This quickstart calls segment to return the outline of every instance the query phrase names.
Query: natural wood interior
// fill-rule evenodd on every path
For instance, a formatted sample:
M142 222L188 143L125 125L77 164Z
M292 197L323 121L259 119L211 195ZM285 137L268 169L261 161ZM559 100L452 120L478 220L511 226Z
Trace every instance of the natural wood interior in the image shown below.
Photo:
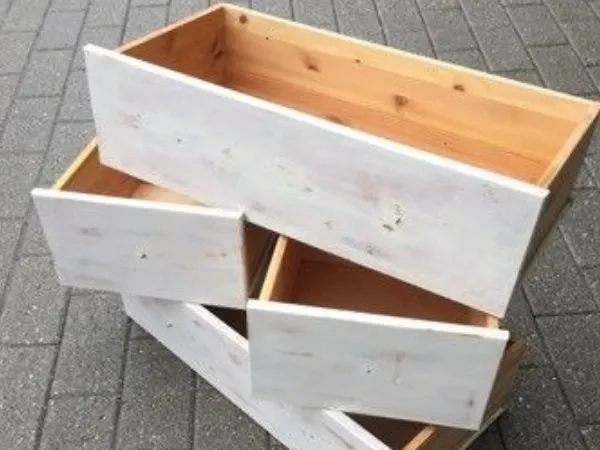
M121 49L123 53L310 114L462 162L546 187L562 164L555 164L573 150L581 132L581 123L592 119L591 102L510 81L443 63L377 46L227 5L215 8L127 45Z
M97 144L93 140L81 153L55 184L54 188L59 190L126 198L130 198L176 204L206 206L201 203L166 189L145 182L104 165L100 162ZM244 240L248 282L250 286L257 275L270 243L275 237L274 233L251 223L246 222L244 228Z
M461 324L467 324L498 328L498 322L486 314L475 310L399 280L339 258L335 256L280 235L259 298L266 301L275 301L355 311Z

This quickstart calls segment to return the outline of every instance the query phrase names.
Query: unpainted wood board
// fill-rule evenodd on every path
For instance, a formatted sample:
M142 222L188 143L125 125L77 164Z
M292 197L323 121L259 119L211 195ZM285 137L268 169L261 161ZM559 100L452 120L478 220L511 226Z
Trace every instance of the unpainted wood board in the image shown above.
M353 312L291 304L250 300L248 307L248 318L253 394L256 398L288 402L303 407L322 408L422 422L474 430L481 426L488 400L509 335L508 331Z
M244 263L243 214L238 211L183 205L36 188L32 193L38 214L54 259L59 278L65 285L120 292L127 292L189 302L244 308L247 300L246 268Z
M341 412L299 408L278 402L261 401L251 397L248 342L202 306L123 294L126 313L226 397L289 448L300 450L392 450Z
M348 128L91 45L85 49L93 111L96 121L102 163L192 198L200 198L215 206L243 208L249 221L496 316L503 316L513 291L523 259L547 191L536 187Z

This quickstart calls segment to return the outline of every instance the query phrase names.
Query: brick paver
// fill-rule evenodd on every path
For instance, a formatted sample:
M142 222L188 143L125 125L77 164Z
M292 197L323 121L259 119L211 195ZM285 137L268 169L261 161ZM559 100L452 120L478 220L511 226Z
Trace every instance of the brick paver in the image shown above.
M207 7L210 0L0 0L0 447L10 449L104 449L115 448L172 449L280 449L284 447L134 323L126 317L112 294L66 289L58 284L38 219L32 208L29 192L33 186L50 184L94 133L81 47L89 42L112 48L122 42ZM526 338L529 348L509 410L472 448L484 450L600 450L600 130L595 133L570 204L534 262L510 308L505 324ZM600 98L600 0L249 0L235 2L283 17L509 77L593 98Z

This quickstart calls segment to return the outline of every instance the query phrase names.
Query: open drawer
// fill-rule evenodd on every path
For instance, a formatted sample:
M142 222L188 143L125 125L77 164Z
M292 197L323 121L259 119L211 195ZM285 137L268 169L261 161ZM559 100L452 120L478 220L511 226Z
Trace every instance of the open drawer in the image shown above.
M250 284L262 253L273 239L273 234L245 221L240 211L206 207L181 196L156 187L103 165L99 162L97 144L92 141L51 189L35 188L32 195L61 283L70 286L146 295L167 299L245 309Z
M91 97L103 163L153 183L219 207L240 206L251 222L488 313L503 317L528 255L532 255L564 204L599 109L596 103L331 33L230 5L219 5L154 33L115 52L88 45L85 51Z
M249 359L245 311L172 302L127 295L123 295L125 309L128 315L207 381L290 449L307 450L463 450L499 416L507 406L515 377L523 352L523 343L519 341L509 342L503 356L487 407L483 426L476 431L445 427L419 422L413 422L310 408L303 408L280 402L262 401L252 397L248 378L249 372Z
M507 331L498 329L498 319L408 284L284 237L279 237L259 298L248 303L248 322L253 396L258 399L287 402L291 404L424 422L469 429L480 427L493 383L509 336Z

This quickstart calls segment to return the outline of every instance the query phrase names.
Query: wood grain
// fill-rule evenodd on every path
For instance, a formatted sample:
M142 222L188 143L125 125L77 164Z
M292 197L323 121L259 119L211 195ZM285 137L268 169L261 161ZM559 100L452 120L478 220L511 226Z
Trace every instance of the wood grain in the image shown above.
M416 421L474 430L480 427L497 370L508 339L507 331L326 308L278 302L249 300L248 319L253 395L258 399L286 402L303 407L322 408Z
M545 190L268 103L116 53L89 46L86 51L92 101L97 124L102 163L192 198L210 199L210 204L243 208L249 220L254 223L491 314L502 316L515 286L523 258L546 194Z

